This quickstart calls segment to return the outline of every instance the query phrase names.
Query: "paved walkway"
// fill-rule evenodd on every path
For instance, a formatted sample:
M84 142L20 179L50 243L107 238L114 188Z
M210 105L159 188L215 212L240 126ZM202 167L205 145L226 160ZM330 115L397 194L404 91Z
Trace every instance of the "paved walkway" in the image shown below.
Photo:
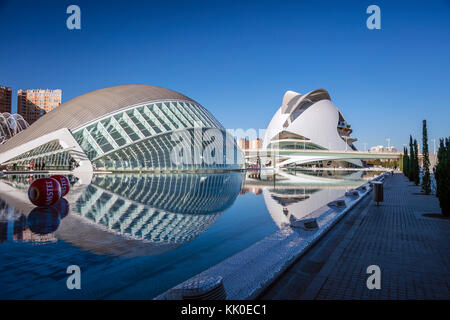
M420 195L420 186L415 186L400 173L386 179L384 187L384 201L378 207L371 199L371 194L362 201L310 250L296 262L273 284L261 295L259 299L450 299L450 220L424 217L422 213L437 213L441 211L436 196ZM381 289L369 290L365 284L370 275L365 272L369 265L378 265L381 270Z

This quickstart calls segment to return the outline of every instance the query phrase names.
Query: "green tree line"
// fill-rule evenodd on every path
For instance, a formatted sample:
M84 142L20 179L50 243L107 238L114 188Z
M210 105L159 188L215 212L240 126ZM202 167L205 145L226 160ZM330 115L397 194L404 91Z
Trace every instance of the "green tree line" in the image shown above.
M423 158L422 169L422 176L420 172L419 153L417 140L410 135L409 144L409 149L404 147L400 166L402 171L407 178L416 185L421 184L422 191L426 194L431 194L431 182L430 163L428 143L428 137L426 120L423 120L422 135L422 154ZM444 139L440 139L440 143L437 158L437 164L433 169L436 182L436 195L439 200L443 215L450 216L450 138L446 138Z

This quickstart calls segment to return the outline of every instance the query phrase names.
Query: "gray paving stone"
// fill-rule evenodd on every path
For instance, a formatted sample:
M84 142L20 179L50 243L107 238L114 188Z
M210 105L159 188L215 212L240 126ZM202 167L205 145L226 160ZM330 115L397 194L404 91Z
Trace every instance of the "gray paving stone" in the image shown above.
M384 190L385 201L378 206L367 197L357 206L312 248L297 261L259 297L264 299L450 299L450 220L423 217L423 213L440 213L437 197L420 195L420 186L414 186L401 173L385 179ZM373 264L380 266L381 272L381 290L369 290L366 286L366 267ZM311 276L306 279L305 274ZM289 286L282 285L289 282Z

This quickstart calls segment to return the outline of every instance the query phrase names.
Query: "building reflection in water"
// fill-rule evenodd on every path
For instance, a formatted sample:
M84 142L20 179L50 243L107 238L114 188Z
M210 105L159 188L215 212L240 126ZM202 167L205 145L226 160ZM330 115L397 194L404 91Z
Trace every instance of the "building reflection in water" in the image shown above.
M289 226L291 219L295 220L304 218L314 211L322 207L328 203L340 197L344 196L346 191L351 189L345 186L341 187L332 186L328 187L317 188L306 186L302 187L298 186L294 188L283 187L263 189L263 193L266 206L273 220L279 228L283 228Z
M57 241L53 233L57 230L61 220L69 213L70 206L66 199L60 199L55 205L48 207L34 207L28 214L24 214L22 211L18 210L0 198L0 242L12 240L15 241L22 240L20 241L41 242L53 242Z
M91 183L76 201L74 205L74 211L106 230L136 239L154 243L181 244L189 241L206 231L209 226L213 224L224 210L231 206L239 193L242 182L241 173L224 173L222 174L171 174L149 175L133 175L127 174L101 175L95 176Z
M360 171L334 171L292 170L280 171L276 174L276 179L270 187L270 183L266 183L264 187L256 185L252 185L252 182L260 185L260 181L249 179L247 184L240 193L250 192L257 195L262 193L267 209L276 225L280 228L284 228L290 225L291 219L295 220L305 218L313 212L330 202L345 195L345 192L353 188L358 187L362 182L366 172Z
M31 208L26 197L26 191L30 182L28 178L21 177L8 181L0 182L0 188L5 191L0 197L0 241L12 240L55 241L60 238L80 248L98 253L125 256L134 256L161 253L175 248L182 244L190 241L206 231L235 200L242 187L242 173L236 172L210 174L103 174L94 176L90 184L86 185L74 184L70 193L66 196L69 202L64 199L49 208ZM72 211L68 216L70 202Z
M174 249L206 232L224 211L232 205L239 194L252 193L256 195L262 194L268 211L276 225L280 228L288 226L291 218L300 219L330 202L344 195L347 190L359 186L362 182L361 172L335 176L317 177L300 172L282 172L275 181L258 181L247 178L243 187L243 173L237 172L209 174L95 174L88 185L72 179L72 189L66 197L51 208L34 208L27 199L27 189L30 183L30 177L22 176L0 180L0 241L20 240L42 242L64 240L79 248L100 254L119 256L136 256L158 254ZM299 183L300 179L311 183Z

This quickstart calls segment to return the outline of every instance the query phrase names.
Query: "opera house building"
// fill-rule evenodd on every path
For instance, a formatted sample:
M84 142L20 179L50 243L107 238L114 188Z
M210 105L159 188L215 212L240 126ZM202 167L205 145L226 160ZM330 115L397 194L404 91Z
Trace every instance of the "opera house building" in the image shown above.
M71 170L75 172L108 171L160 171L176 172L187 171L240 169L242 157L233 137L229 135L221 124L203 107L195 101L177 92L160 87L145 85L122 85L96 90L76 97L40 118L29 127L0 145L0 167L17 170L27 168L31 162L37 168Z
M329 93L323 89L318 89L305 94L301 94L291 91L287 91L284 95L280 108L278 109L270 122L266 131L263 143L263 149L292 150L304 149L309 150L352 151L356 151L356 147L352 144L358 139L350 136L352 132L351 126L347 122L339 109L331 100ZM355 159L349 159L345 161L357 166L362 166L361 160ZM321 158L311 156L309 159L302 157L304 163L309 161L313 162ZM295 164L296 158L293 157L289 161Z

